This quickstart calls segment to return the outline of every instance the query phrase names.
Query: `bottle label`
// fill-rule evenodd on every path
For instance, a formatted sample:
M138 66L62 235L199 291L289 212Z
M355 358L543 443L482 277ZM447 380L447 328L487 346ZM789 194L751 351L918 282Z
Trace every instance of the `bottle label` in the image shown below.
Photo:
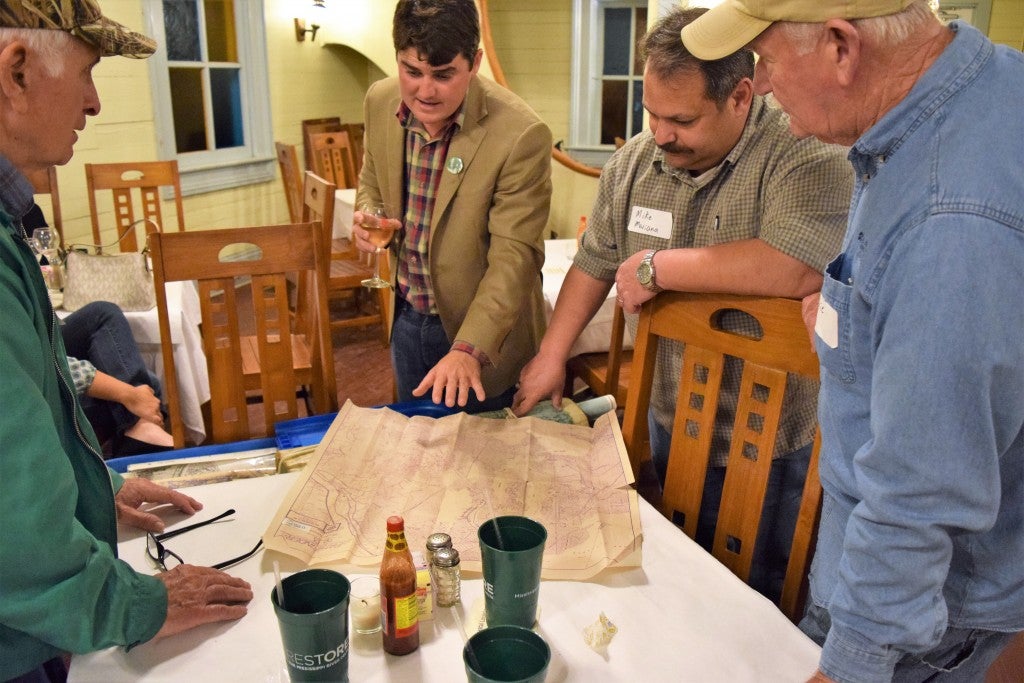
M414 592L409 595L404 597L394 598L395 630L395 636L398 638L406 637L417 632L418 628L418 624L419 608L417 594Z

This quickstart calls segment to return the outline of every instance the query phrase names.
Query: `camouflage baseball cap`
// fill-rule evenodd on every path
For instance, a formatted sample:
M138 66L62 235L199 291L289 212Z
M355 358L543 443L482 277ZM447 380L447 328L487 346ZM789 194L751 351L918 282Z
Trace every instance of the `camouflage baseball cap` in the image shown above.
M103 16L97 0L0 0L0 27L59 30L66 31L99 49L102 56L123 56L137 58L145 58L152 54L156 47L155 41L147 36L130 30L126 27Z

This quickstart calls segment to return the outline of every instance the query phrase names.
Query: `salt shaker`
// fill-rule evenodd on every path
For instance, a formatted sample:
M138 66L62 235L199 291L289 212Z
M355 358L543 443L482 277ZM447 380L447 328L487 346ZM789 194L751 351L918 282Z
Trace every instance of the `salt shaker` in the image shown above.
M436 604L440 607L451 607L460 601L461 590L460 561L458 551L451 547L442 547L435 551L431 565L432 579L435 591Z
M426 544L426 561L429 566L433 565L433 557L435 552L442 548L452 548L452 540L449 534L441 532L431 534L427 539Z

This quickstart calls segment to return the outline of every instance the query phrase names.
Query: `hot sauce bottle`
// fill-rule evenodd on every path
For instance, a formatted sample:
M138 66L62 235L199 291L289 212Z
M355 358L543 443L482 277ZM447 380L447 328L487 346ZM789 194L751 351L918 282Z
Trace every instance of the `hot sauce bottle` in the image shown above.
M387 518L387 540L380 570L380 589L382 616L383 647L386 652L396 655L404 655L416 650L419 645L419 635L418 602L416 592L416 572L410 550L404 534L404 519L398 515Z

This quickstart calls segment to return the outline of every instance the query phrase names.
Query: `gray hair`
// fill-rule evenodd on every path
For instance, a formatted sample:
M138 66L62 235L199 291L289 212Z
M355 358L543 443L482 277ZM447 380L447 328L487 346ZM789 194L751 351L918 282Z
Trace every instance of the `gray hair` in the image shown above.
M852 20L851 24L870 41L884 47L895 45L903 41L929 21L934 20L936 16L932 0L917 0L900 12L884 16ZM808 54L813 50L823 29L823 23L781 22L782 30L796 52L800 55Z
M74 38L70 33L58 30L0 27L0 51L15 41L20 41L31 51L37 54L41 59L43 68L50 77L57 77L63 73L66 63L66 55Z

